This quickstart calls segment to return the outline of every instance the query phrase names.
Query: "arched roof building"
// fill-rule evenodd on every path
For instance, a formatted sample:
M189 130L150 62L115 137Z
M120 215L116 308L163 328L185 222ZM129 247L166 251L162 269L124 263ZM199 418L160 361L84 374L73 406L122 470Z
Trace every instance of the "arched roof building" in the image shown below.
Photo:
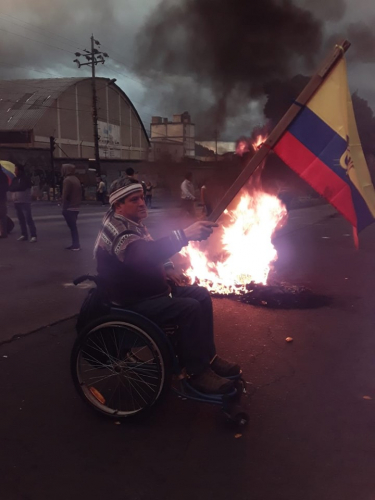
M33 148L49 148L50 136L55 137L57 146L54 157L64 157L88 159L94 158L94 137L92 115L92 99L91 78L54 78L52 79L37 79L0 81L0 145L11 144L15 147L15 142L24 147ZM100 157L104 159L131 160L144 160L148 158L149 146L148 134L133 104L124 92L112 80L105 78L96 78L96 83L98 102L98 128L100 139Z

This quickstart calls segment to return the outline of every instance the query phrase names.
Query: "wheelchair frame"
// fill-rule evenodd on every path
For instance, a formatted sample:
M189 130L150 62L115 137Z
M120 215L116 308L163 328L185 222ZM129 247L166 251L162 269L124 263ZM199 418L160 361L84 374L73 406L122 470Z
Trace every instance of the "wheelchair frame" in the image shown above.
M183 400L191 400L204 403L219 405L222 409L228 420L242 426L247 424L249 418L241 403L242 394L246 394L245 382L242 378L241 374L234 378L234 389L230 393L222 395L206 394L200 392L193 388L188 382L187 376L181 368L176 350L170 338L176 332L176 327L170 326L166 327L165 330L147 318L130 310L122 308L117 305L111 305L108 315L98 317L94 322L100 325L101 319L105 325L106 319L112 316L119 317L124 316L130 324L129 318L133 317L136 320L140 320L154 329L166 347L172 360L172 389L175 394ZM98 285L97 277L87 275L77 278L74 282L75 286L87 280L93 281ZM161 355L164 364L166 362ZM162 389L166 383L164 380ZM142 409L137 413L143 413ZM73 347L72 355L75 352ZM89 399L85 399L89 404ZM79 336L76 342L79 342Z

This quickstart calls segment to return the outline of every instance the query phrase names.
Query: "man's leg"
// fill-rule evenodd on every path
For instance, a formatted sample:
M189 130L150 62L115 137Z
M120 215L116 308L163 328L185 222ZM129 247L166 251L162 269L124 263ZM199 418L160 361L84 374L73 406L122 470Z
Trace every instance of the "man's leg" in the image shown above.
M15 203L15 207L17 215L21 229L21 233L24 238L28 239L28 234L25 217L23 211L24 207L24 203Z
M211 361L216 354L216 350L214 340L213 313L212 299L207 289L203 287L195 286L178 286L172 293L173 298L188 299L194 299L200 304L201 312L201 330L202 342L204 345L204 349L208 354Z
M63 210L63 215L71 232L72 242L72 247L75 248L79 248L80 245L76 221L78 216L78 211Z
M132 310L149 318L161 327L168 324L173 324L179 326L176 334L188 374L196 374L202 372L209 366L212 354L211 343L206 340L206 332L203 331L203 325L207 324L207 319L204 317L202 305L194 298L172 298L168 296L143 301L131 306Z
M195 205L193 200L188 200L188 210L187 210L190 215L194 218L196 217L195 209Z
M23 205L25 205L24 211L25 210L26 217L26 221L29 228L31 237L35 237L36 238L37 236L35 224L32 217L31 208L31 204L28 203Z
M172 294L174 297L185 298L192 298L196 300L200 303L202 311L201 319L202 317L201 329L202 341L204 344L204 350L209 353L211 367L215 373L222 377L232 376L236 376L240 374L240 367L235 363L227 361L217 356L214 338L213 315L212 299L206 288L195 286L189 286L187 287L177 287Z
M79 212L77 211L70 211L71 215L71 223L72 243L73 247L78 248L80 247L79 235L78 233L77 224L77 220Z
M0 237L2 238L6 238L8 234L7 227L7 208L6 201L2 202L0 202Z

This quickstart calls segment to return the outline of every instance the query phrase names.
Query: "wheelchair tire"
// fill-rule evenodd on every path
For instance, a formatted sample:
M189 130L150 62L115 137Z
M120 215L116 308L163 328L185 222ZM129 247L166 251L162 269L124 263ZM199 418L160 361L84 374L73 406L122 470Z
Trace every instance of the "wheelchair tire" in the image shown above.
M71 355L71 373L75 387L82 399L92 408L103 415L118 420L142 415L150 410L170 386L173 362L171 349L162 331L153 323L146 318L132 312L124 311L124 313L112 314L99 318L87 326L81 333L75 342Z

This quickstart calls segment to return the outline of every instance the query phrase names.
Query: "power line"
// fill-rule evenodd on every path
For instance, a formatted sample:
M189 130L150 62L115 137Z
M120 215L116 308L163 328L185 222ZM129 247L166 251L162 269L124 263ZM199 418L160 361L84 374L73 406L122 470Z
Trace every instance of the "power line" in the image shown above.
M30 71L41 73L53 76L55 78L64 78L62 77L56 76L56 74L50 73L42 70L38 70L33 68L16 65L11 64L3 61L0 61L0 66L7 67L11 67L23 69Z
M12 16L8 15L5 15L0 13L0 20L8 22L10 22L16 26L18 26L22 28L30 31L39 35L54 39L58 41L57 39L59 38L68 41L59 42L70 46L74 48L75 49L80 48L77 46L72 44L70 40L64 37L62 37L46 30L47 33L51 33L53 36L48 35L43 33L43 29L36 27L36 29L30 28L28 27L11 20L12 19L5 19L4 16L9 17L7 18L17 19ZM27 24L33 26L35 26L30 23L23 21L21 21L22 23Z
M63 48L48 44L42 41L38 40L13 32L10 31L3 28L0 28L0 31L3 31L9 34L12 34L29 40L34 42L39 43L52 48L72 54L73 52L74 51L69 51Z

